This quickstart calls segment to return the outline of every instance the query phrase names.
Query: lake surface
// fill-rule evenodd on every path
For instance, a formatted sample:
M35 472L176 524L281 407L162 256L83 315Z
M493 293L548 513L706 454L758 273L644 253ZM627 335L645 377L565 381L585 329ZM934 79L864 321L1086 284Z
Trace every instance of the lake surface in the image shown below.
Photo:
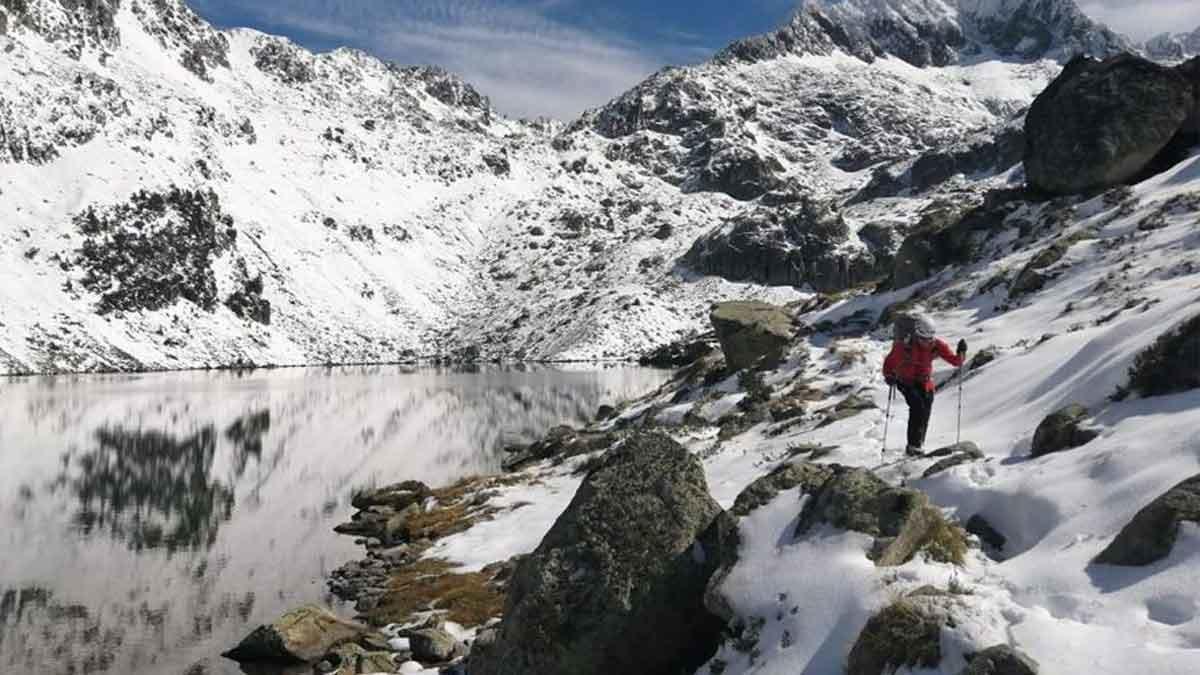
M665 372L631 367L572 372L552 369L496 369L468 374L385 366L267 371L0 379L0 672L26 674L119 673L123 675L234 674L240 669L218 656L254 627L311 600L338 606L324 586L327 573L362 554L351 538L335 535L330 528L351 516L350 495L355 487L414 478L438 486L468 475L498 471L502 444L530 441L554 425L590 419L598 406L647 392L665 380Z

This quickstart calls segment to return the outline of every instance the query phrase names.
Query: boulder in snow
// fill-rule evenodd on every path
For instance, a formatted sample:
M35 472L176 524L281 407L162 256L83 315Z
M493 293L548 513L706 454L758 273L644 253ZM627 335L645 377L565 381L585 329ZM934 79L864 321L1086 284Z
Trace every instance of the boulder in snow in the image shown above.
M974 461L982 460L985 456L975 443L968 441L959 443L927 453L926 457L942 457L939 461L929 467L923 474L922 478L928 478L951 468Z
M1159 338L1148 348L1137 356L1130 372L1130 387L1143 396L1162 395L1200 388L1200 315L1196 315L1170 330Z
M445 663L463 655L466 651L464 645L448 632L439 628L429 628L415 631L409 637L413 659L423 663Z
M752 301L719 303L711 312L710 318L725 357L727 368L731 371L740 370L759 364L770 366L782 361L791 342L792 336L791 317L781 308L767 303Z
M1039 671L1038 664L1021 651L1009 645L997 645L984 650L974 655L960 675L1037 675Z
M1196 475L1177 485L1137 513L1133 519L1095 559L1095 563L1128 566L1140 566L1154 563L1168 556L1177 540L1180 524L1185 521L1200 524L1200 475Z
M1071 449L1084 445L1099 436L1099 431L1084 428L1080 425L1089 415L1088 409L1080 404L1071 404L1047 416L1039 425L1035 431L1031 451L1034 457Z
M721 543L711 536L723 511L708 494L703 467L687 450L664 434L640 434L608 452L583 482L572 501L533 553L521 561L511 583L503 619L495 642L471 656L469 671L474 675L499 675L533 673L690 673L706 661L715 650L723 623L703 607L704 588L720 562Z
M1087 58L1075 58L1034 102L1026 118L1026 142L1025 165L1028 182L1033 187L1052 194L1075 194L1104 189L1130 181L1143 174L1180 131L1195 108L1194 87L1179 72L1128 53L1101 61Z
M845 671L846 675L885 675L906 667L912 669L936 668L941 661L941 632L947 621L945 614L935 607L937 596L923 596L916 598L904 598L886 607L869 619L848 655Z

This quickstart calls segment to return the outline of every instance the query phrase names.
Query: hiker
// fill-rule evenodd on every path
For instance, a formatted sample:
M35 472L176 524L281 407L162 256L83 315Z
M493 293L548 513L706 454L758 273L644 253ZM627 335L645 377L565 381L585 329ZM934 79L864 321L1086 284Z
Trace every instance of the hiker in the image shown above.
M956 353L951 351L947 343L935 336L933 324L925 317L903 315L895 320L892 350L884 360L883 373L886 382L900 391L910 410L908 425L906 455L923 455L923 446L931 414L935 389L932 379L933 362L935 355L957 368L963 364L967 351L965 339L958 342Z

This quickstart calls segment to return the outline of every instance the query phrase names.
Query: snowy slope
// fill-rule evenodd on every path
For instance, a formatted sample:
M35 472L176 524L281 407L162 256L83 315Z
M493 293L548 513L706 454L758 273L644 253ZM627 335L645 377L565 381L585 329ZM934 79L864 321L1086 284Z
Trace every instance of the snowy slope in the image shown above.
M1200 390L1144 399L1118 397L1134 357L1175 325L1195 315L1200 295L1197 225L1200 214L1200 153L1170 171L1133 188L1091 199L1022 204L989 233L980 262L949 269L926 283L880 295L853 294L827 309L800 317L821 328L796 346L789 361L763 378L780 400L802 386L822 393L797 419L758 423L739 435L723 440L715 423L746 398L736 376L700 389L679 382L623 409L620 419L666 430L703 458L712 495L726 508L746 486L807 447L832 447L818 462L872 468L890 482L918 488L960 523L979 513L1008 539L1001 555L973 548L962 567L918 558L897 568L878 568L867 558L871 537L833 529L793 536L803 496L787 490L740 522L740 559L718 590L751 633L725 645L700 673L841 673L849 650L872 613L923 585L950 590L955 624L941 633L941 661L935 669L897 671L959 675L969 655L996 644L1012 644L1036 659L1044 673L1200 673L1200 599L1194 582L1200 565L1200 529L1186 523L1169 559L1143 568L1096 565L1092 560L1142 507L1200 469L1195 435L1200 428ZM945 340L968 339L974 353L990 347L997 357L965 377L961 437L978 443L986 458L922 479L934 459L905 460L900 450L907 411L898 402L890 424L889 449L882 455L887 390L878 371L890 344L889 328L839 335L847 317L875 319L884 308L918 293ZM427 555L446 557L474 568L532 550L580 481L569 472L590 459L582 456L561 467L536 467L541 484L506 488L498 504L528 501L535 504L441 541ZM1088 407L1099 437L1082 447L1037 458L1029 456L1033 430L1049 412L1076 401ZM1010 300L1013 275L1046 246L1063 239L1073 242L1042 291ZM927 449L955 443L958 392L944 363L934 376L947 384L937 398ZM873 400L879 408L827 425L820 424L831 406L853 392Z
M397 67L349 49L314 55L284 40L247 30L215 31L177 0L91 3L71 10L49 0L0 5L0 212L10 215L0 225L0 373L406 360L436 357L576 360L630 357L702 327L710 301L751 296L782 302L805 297L805 282L774 287L697 275L679 262L699 236L803 198L839 206L883 171L901 175L922 154L955 151L966 138L984 138L970 180L995 173L993 135L1019 121L1020 112L1059 69L1060 47L1084 35L1099 54L1121 48L1122 40L1083 20L1071 1L977 4L858 2L858 16L837 16L847 29L871 24L870 7L915 22L934 17L968 36L942 68L894 55L875 43L868 60L854 44L838 45L805 10L779 34L740 42L700 67L666 70L573 124L504 120L468 85L438 69ZM823 243L826 259L858 259L874 274L885 268L922 202L895 204L861 199L844 213L848 231ZM985 16L1008 26L1019 16L1054 17L1045 51L998 58L977 26ZM767 51L746 47L816 26L821 32L807 48ZM872 192L889 198L904 187Z

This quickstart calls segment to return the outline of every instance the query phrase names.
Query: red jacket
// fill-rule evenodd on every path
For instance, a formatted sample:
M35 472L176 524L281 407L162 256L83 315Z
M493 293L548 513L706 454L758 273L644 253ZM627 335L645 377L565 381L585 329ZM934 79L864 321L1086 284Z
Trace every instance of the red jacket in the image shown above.
M933 361L936 356L956 367L961 366L964 360L954 353L947 343L939 339L929 341L915 340L911 343L895 342L891 351L885 359L883 367L884 378L893 378L901 383L921 385L928 391L933 391L934 387L932 380Z

